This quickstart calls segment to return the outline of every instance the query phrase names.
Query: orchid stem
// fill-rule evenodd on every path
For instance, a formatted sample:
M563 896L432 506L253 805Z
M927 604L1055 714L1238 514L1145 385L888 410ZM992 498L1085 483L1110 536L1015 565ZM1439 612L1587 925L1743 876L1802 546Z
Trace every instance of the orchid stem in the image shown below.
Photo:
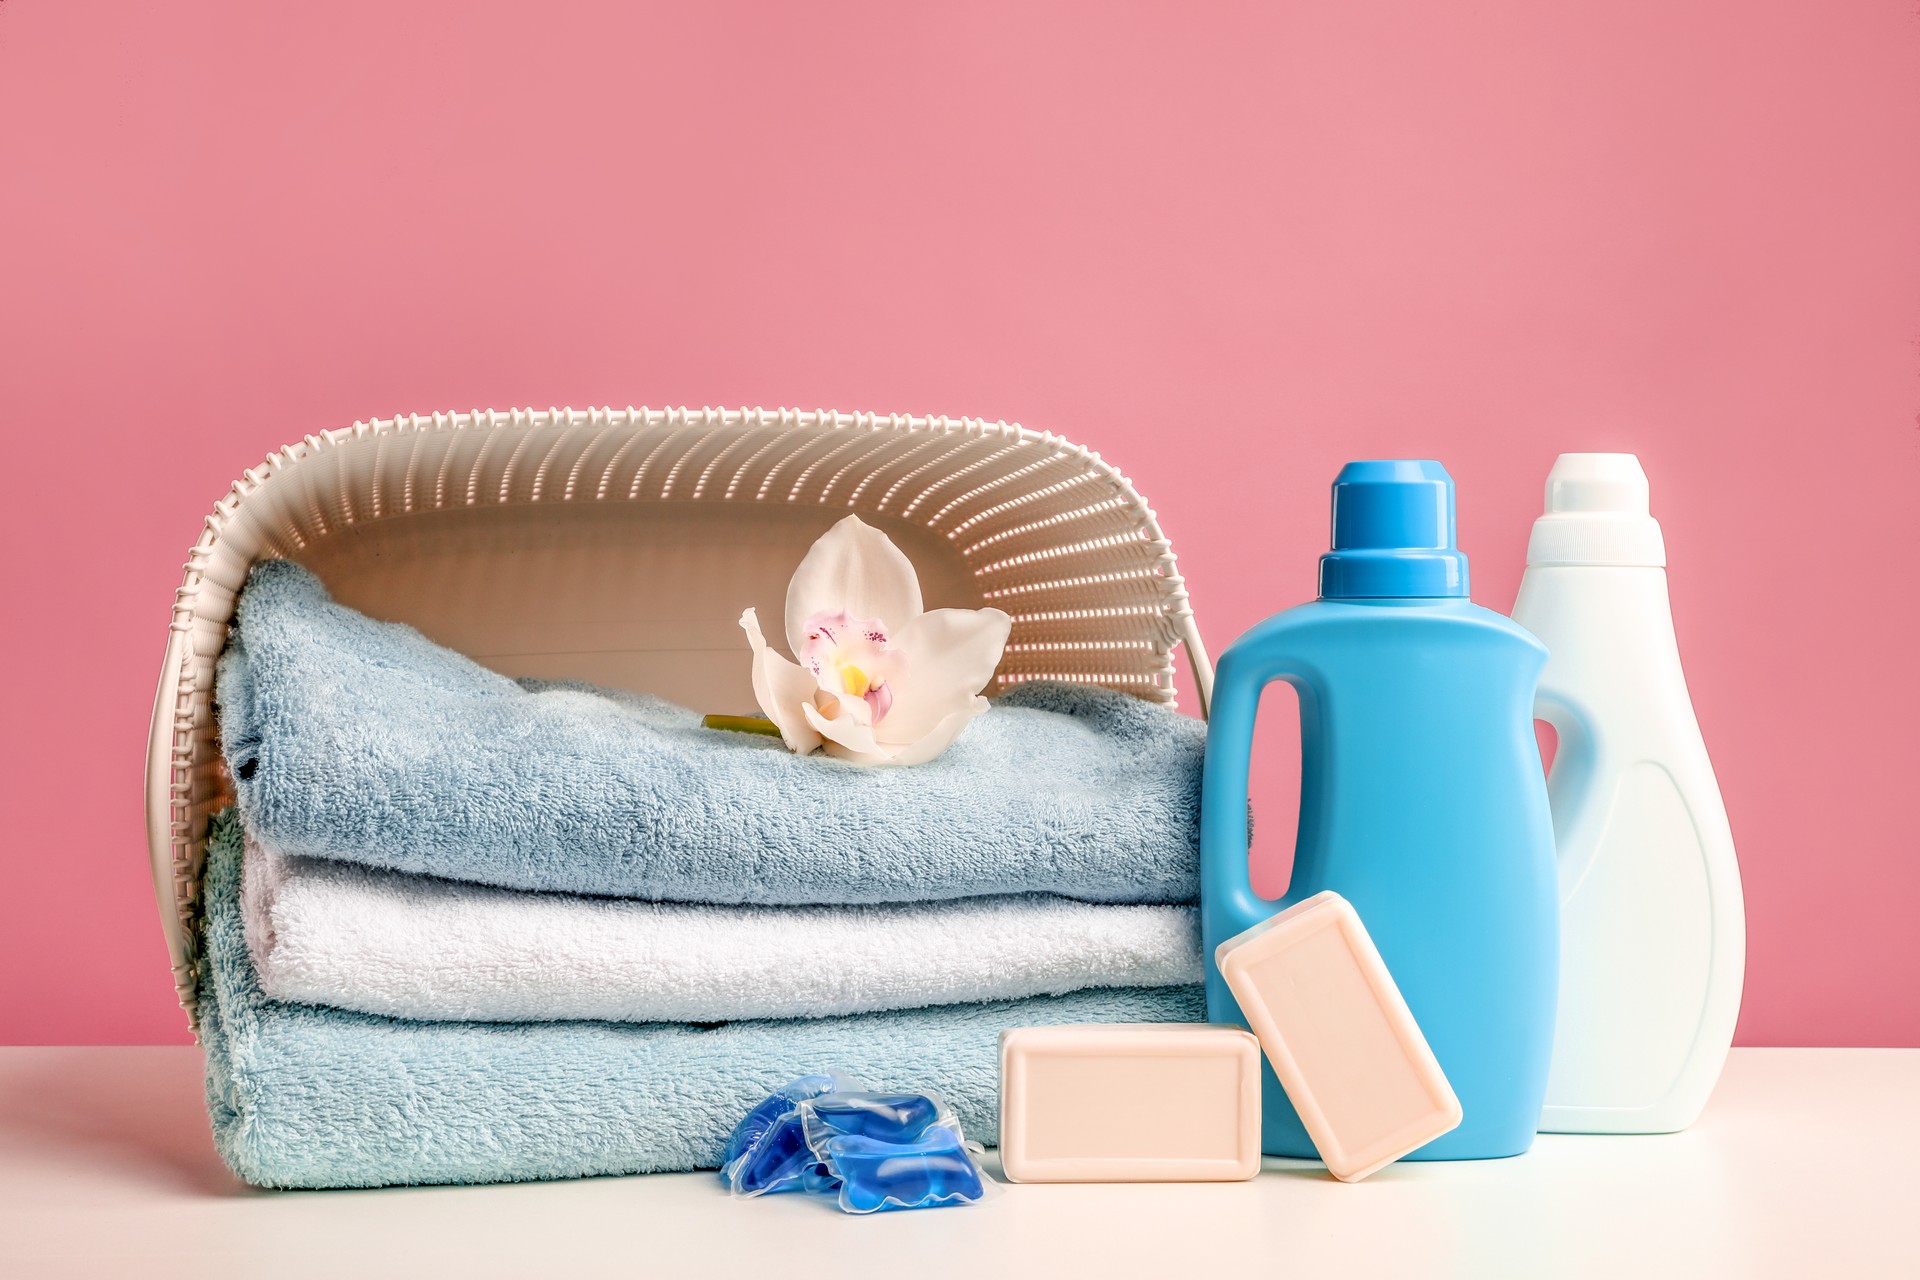
M763 716L751 716L708 714L703 717L703 724L706 728L779 737L780 731L773 721Z

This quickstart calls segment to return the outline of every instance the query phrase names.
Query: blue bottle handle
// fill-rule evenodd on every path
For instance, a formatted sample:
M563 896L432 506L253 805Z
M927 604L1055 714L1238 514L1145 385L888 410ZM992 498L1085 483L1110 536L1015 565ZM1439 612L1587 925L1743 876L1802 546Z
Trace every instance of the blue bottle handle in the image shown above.
M1312 663L1283 643L1277 628L1264 635L1249 634L1223 654L1215 673L1214 695L1210 710L1201 811L1200 850L1207 958L1220 942L1282 910L1291 894L1273 902L1262 898L1252 889L1248 860L1249 768L1254 724L1262 691L1275 680L1284 680L1299 693L1303 740L1317 700L1318 674Z

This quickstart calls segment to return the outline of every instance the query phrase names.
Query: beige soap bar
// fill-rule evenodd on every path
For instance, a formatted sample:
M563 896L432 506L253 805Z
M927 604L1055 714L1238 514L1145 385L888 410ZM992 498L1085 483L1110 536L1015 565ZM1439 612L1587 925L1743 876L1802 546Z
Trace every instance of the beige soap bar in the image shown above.
M1254 1037L1239 1028L1196 1024L1093 1024L1010 1029L1002 1033L1000 1155L1005 1176L1016 1182L1226 1181L1252 1179L1260 1168L1260 1050Z
M1215 960L1329 1171L1342 1181L1356 1181L1459 1125L1462 1115L1460 1104L1353 906L1331 890L1307 899L1217 947Z

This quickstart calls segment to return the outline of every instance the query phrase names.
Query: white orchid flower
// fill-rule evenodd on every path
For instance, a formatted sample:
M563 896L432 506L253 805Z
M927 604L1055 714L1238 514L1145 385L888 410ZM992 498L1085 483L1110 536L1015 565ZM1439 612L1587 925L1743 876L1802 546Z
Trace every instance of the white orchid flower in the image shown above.
M784 606L786 635L797 664L771 649L764 638L755 610L748 608L739 620L753 649L753 688L760 706L791 750L804 755L816 749L863 765L913 765L936 758L989 703L980 693L997 667L1010 631L1010 616L995 608L923 610L919 581L911 563L885 534L849 514L815 542L794 573Z

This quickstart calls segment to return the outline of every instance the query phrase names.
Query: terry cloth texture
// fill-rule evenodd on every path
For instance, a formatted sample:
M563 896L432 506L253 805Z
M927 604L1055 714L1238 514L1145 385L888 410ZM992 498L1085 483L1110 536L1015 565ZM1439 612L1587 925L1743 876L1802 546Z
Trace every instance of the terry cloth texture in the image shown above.
M1051 895L970 898L940 903L782 907L666 903L523 892L381 870L324 859L291 858L249 841L245 852L242 900L250 955L263 990L270 997L416 1019L490 1021L594 1020L719 1022L761 1018L803 1018L1060 994L1091 987L1195 985L1203 978L1196 908L1186 905L1092 905Z
M1202 1020L1205 1000L1198 986L1089 990L1066 996L793 1022L743 1022L713 1026L579 1022L520 1024L407 1021L267 999L249 961L241 904L241 839L235 823L223 823L208 846L201 974L208 1099L217 1147L238 1175L257 1185L307 1188L525 1180L716 1167L732 1125L774 1089L800 1076L836 1067L882 1090L934 1091L949 1101L970 1138L992 1143L997 1133L998 1035L1004 1028L1061 1023Z
M1047 892L1089 901L1173 904L1197 899L1197 811L1205 728L1199 721L1113 691L1048 683L1021 685L997 700L940 759L912 768L864 768L826 757L795 757L773 738L705 729L696 713L648 696L506 679L400 625L376 621L333 602L315 576L289 561L266 560L252 569L217 676L221 736L249 832L277 851L508 887L686 902L770 904L917 902L980 895Z

